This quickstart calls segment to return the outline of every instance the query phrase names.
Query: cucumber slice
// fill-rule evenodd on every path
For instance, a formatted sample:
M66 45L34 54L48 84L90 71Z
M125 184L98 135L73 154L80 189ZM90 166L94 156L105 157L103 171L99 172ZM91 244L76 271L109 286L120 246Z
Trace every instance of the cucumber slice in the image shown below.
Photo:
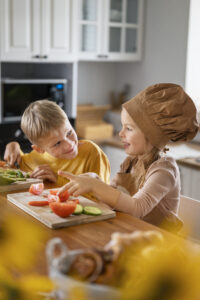
M102 214L102 213L101 209L97 208L98 207L89 206L85 206L83 209L83 213L89 215L97 216Z
M75 211L72 213L75 215L80 215L83 211L83 206L79 204L77 204L76 207Z

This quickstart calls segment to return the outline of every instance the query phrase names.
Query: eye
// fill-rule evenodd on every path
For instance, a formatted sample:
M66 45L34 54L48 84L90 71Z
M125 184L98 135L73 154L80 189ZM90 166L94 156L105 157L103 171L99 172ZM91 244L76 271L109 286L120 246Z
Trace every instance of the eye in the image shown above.
M71 130L67 132L66 136L68 137L72 134L72 130Z
M54 146L55 147L59 146L61 142L62 141L58 141Z
M130 127L126 127L127 131L131 131L134 130Z

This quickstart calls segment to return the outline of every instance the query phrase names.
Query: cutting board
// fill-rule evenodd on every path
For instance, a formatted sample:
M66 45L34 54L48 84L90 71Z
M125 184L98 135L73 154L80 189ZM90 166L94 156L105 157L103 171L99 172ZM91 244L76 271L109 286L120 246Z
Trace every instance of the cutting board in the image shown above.
M82 206L94 206L99 208L102 210L102 214L98 216L84 215L86 214L76 215L71 215L65 218L61 218L51 211L50 207L48 206L39 207L31 206L27 203L30 201L36 200L48 200L44 196L48 194L48 190L44 190L42 195L37 196L33 195L32 196L29 192L10 194L7 195L7 199L14 204L44 224L50 228L54 229L63 227L67 227L80 224L93 222L107 219L115 217L116 213L113 211L106 205L102 203L92 201L82 196L76 197L76 199L78 198ZM70 199L74 199L71 196Z
M26 181L20 181L12 183L8 185L1 185L0 188L0 192L8 192L12 191L25 189L30 187L31 183L32 184L43 182L43 180L39 179L30 178L26 179Z

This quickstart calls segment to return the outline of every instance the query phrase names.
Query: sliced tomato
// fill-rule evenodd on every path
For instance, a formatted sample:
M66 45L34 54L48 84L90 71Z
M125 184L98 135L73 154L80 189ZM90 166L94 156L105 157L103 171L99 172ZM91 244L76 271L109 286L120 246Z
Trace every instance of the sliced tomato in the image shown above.
M79 199L71 199L66 202L72 201L76 203L76 204L80 204L80 203Z
M7 163L4 161L0 161L0 167L4 167Z
M64 201L68 200L69 196L70 196L68 190L63 191L59 196L60 200L60 202L64 202Z
M43 192L44 188L44 184L42 183L38 183L36 184L32 184L29 189L29 191L30 193L35 195L39 195Z
M63 218L68 216L72 214L74 211L76 207L76 203L72 201L69 201L64 203L58 202L53 202L49 204L50 207L54 213Z
M57 194L59 190L57 189L52 189L54 190L49 190L49 193L52 195L57 195Z
M34 201L29 201L28 204L32 206L44 206L49 205L49 202L46 200L41 200L37 201L38 200Z
M48 194L48 201L49 203L56 202L60 202L59 196L51 194Z

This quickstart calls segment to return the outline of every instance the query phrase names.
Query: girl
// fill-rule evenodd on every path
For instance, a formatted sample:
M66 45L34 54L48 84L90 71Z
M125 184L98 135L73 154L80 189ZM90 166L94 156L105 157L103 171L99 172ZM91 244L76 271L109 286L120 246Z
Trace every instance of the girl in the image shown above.
M104 183L96 178L81 175L77 176L66 172L59 171L59 175L66 177L70 180L59 192L68 189L69 193L74 196L78 196L84 193L92 192L95 197L111 206L115 210L127 213L151 223L169 229L173 226L175 230L179 229L182 222L178 218L177 214L180 196L180 177L178 167L174 159L162 154L168 150L164 146L170 141L185 141L193 138L196 134L198 130L198 124L196 118L196 109L194 103L178 84L158 84L148 87L122 106L121 118L122 128L119 134L123 144L125 151L128 156L122 164L119 172L115 177L111 186Z

